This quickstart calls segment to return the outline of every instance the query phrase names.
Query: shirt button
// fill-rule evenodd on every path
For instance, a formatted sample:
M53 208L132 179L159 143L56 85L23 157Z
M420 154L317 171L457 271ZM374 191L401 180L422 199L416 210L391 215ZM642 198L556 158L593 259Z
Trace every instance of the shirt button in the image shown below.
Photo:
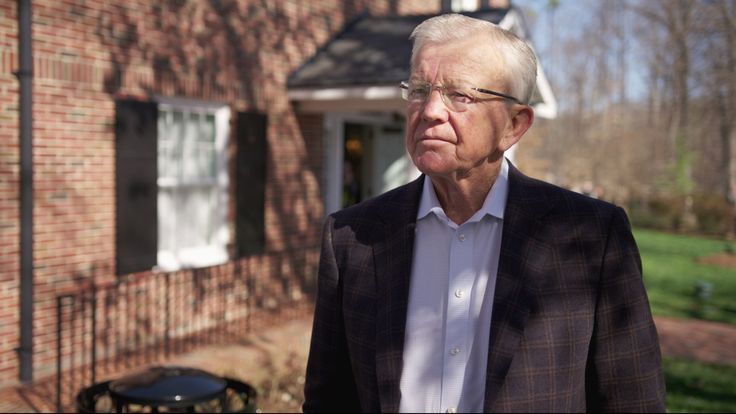
M466 238L464 234L460 234L458 237L458 238L461 242L465 241Z
M452 414L456 413L456 409L453 407L451 407L447 409L446 412Z
M454 356L458 354L460 351L461 350L457 347L455 347L450 350L450 354Z
M455 297L460 298L462 298L464 294L463 290L461 289L457 289L454 293Z

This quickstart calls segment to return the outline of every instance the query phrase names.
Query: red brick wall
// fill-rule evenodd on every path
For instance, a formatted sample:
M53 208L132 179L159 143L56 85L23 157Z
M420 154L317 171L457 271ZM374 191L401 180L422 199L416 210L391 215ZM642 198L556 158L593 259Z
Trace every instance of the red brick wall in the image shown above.
M19 345L18 331L19 317L19 291L18 287L20 220L18 208L19 164L18 125L18 82L11 72L17 69L16 54L17 44L16 40L17 34L15 2L0 2L0 378L0 382L6 382L17 378L17 358L13 349Z
M174 2L132 1L123 2L38 0L33 2L34 94L33 98L35 211L34 216L35 311L34 330L34 363L37 377L52 372L55 361L55 296L87 284L93 275L100 280L113 278L115 255L115 209L114 98L130 95L146 99L156 95L183 97L228 103L234 111L257 110L267 113L269 149L266 208L267 251L280 251L318 244L323 209L321 203L322 117L296 115L287 100L285 78L357 14L367 9L373 14L436 12L439 2L386 0L376 1L323 1L277 0L271 1L241 0L233 2L181 1ZM18 81L11 73L17 69L16 2L0 1L0 386L12 383L19 377L15 349L18 345L19 217ZM233 4L215 9L212 4Z

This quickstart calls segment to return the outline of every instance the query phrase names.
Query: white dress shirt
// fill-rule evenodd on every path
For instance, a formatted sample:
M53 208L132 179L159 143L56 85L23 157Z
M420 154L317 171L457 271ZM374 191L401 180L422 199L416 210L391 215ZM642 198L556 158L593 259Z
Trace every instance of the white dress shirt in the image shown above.
M500 173L488 194L481 209L460 226L447 217L439 202L430 179L426 176L418 210L403 356L403 368L400 384L401 395L400 412L483 412L490 326L502 233L503 218L508 189L508 164L504 158Z

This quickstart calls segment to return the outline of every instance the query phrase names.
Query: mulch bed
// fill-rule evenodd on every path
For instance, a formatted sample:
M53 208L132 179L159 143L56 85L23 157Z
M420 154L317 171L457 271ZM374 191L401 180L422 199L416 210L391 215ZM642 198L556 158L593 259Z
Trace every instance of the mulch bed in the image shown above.
M702 257L698 259L698 263L712 265L729 268L736 269L736 254L735 254L725 252Z

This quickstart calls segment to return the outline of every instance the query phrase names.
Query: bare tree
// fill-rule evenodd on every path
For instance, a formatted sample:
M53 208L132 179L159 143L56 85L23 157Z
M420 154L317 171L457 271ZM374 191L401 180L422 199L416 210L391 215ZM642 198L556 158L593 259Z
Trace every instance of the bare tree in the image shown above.
M689 119L690 99L688 83L691 73L690 56L691 36L691 23L693 12L694 0L659 0L655 1L640 1L636 3L630 4L631 9L653 26L651 30L663 30L664 34L663 43L651 45L664 53L664 62L670 64L662 67L665 82L672 88L672 108L669 114L668 137L674 151L676 190L684 195L691 195L693 187L692 178L692 163L690 143ZM664 63L654 61L655 65Z
M575 2L575 7L587 9L576 15L576 20L565 26L566 15L560 12L563 1L544 3L546 22L552 27L540 32L548 36L546 52L542 59L559 98L560 114L557 120L543 125L543 136L539 155L549 160L548 173L561 184L576 189L584 180L592 180L594 185L604 187L607 198L626 203L632 198L649 200L656 198L684 211L685 224L693 225L698 202L717 194L733 203L736 186L736 143L736 34L736 0L621 0Z

